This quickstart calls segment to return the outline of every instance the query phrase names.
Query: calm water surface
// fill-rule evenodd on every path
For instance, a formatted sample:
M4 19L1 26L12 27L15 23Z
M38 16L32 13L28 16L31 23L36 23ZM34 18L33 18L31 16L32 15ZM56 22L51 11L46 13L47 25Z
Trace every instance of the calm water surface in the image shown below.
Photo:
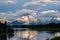
M47 38L52 39L50 38L54 38L56 33L49 31L42 31L32 30L26 29L22 29L16 28L18 29L14 28L13 31L14 29L14 33L11 34L15 35L10 38L6 38L9 40L46 40Z

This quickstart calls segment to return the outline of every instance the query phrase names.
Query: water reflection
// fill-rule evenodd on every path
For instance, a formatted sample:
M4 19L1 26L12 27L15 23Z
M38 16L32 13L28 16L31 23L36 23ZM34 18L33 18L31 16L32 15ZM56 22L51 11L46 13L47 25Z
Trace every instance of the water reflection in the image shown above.
M55 35L55 37L60 37L60 32L56 32Z
M14 36L10 38L7 39L10 40L46 40L47 38L50 39L55 37L55 34L51 33L50 33L47 31L43 31L31 30L27 29L23 28L25 29L21 28L14 28L13 31L14 29L14 33L12 33Z

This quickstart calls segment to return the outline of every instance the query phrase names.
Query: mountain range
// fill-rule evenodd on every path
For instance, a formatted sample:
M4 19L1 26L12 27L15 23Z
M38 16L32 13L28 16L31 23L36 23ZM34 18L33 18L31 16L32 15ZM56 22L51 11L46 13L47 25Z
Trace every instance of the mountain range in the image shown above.
M34 25L43 24L56 23L60 23L60 19L59 15L55 15L54 13L49 13L48 15L48 13L40 16L39 18L38 16L38 18L34 16L27 13L23 15L22 15L14 21L11 22L7 20L8 19L4 17L0 17L0 22L3 23L6 21L8 25L12 25L10 26L16 25L20 26L21 25Z

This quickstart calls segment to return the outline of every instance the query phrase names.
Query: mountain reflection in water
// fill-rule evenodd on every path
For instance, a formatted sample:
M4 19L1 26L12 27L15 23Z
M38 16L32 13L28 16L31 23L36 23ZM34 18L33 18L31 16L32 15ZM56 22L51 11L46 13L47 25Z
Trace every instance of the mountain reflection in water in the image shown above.
M47 31L40 31L34 30L24 29L14 28L14 34L13 32L14 36L10 38L6 38L9 40L45 40L49 38L50 39L55 37L55 34L51 33L50 33Z

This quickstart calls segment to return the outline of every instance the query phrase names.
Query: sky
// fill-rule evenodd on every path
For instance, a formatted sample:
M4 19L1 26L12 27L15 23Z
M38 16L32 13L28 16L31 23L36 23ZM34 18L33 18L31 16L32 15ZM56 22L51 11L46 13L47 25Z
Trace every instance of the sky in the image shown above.
M30 22L37 22L38 23L38 22L41 22L41 23L49 23L53 19L60 21L60 0L0 0L0 19L1 17L5 17L9 22L15 21L16 19L18 21L26 22L26 24L29 24ZM27 17L26 14L28 14ZM32 17L34 20L32 20ZM57 17L57 18L56 17ZM56 19L55 18L56 18ZM22 20L23 20L23 21ZM39 21L38 21L39 20Z

